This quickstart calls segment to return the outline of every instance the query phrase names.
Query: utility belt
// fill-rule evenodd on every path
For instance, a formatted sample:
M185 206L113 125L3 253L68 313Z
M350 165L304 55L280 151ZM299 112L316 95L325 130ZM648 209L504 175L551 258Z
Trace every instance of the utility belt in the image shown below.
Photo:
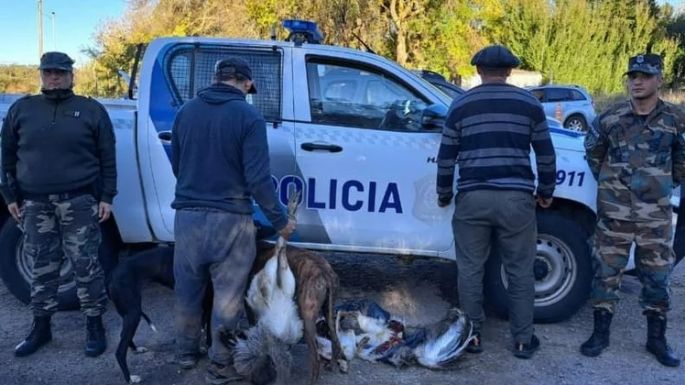
M40 194L21 191L21 195L24 200L30 200L32 201L43 202L62 201L72 199L80 196L89 194L95 196L95 192L92 185L89 185L76 189L60 193Z

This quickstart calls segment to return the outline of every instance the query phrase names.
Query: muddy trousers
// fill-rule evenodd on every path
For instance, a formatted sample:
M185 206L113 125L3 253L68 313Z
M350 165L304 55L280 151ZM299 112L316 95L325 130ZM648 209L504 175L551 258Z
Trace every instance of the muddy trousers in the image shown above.
M232 353L221 341L220 335L226 330L234 330L244 310L244 298L248 279L256 254L255 229L251 215L237 214L209 209L182 209L176 211L174 232L175 236L174 266L175 294L176 352L177 356L198 354L201 330L202 301L210 280L213 285L214 295L211 322L211 334L213 342L209 354L211 360L224 365L232 363Z
M65 256L72 265L82 312L87 316L99 316L104 312L107 299L104 283L104 274L98 259L98 251L101 240L101 235L98 220L98 204L95 198L89 194L68 197L57 195L46 195L44 200L25 200L23 207L22 221L24 232L23 251L29 259L33 260L30 308L35 316L50 316L57 310L58 304L57 298L60 281L60 272Z
M613 313L619 298L618 293L623 273L629 258L631 246L635 244L634 257L637 275L642 284L642 290L640 296L640 305L645 310L650 310L659 313L666 313L670 308L670 300L669 281L675 258L671 245L672 241L672 225L671 220L656 220L648 222L631 222L602 217L598 221L594 237L593 260L595 271L591 294L591 302L595 308L604 308Z
M508 281L509 313L511 335L516 343L529 343L533 334L534 284L533 265L535 261L537 228L535 212L535 200L531 193L519 191L497 190L478 190L458 194L452 223L455 237L458 272L458 286L460 305L473 322L476 330L480 329L485 317L483 309L483 288L484 266L492 251L500 254Z

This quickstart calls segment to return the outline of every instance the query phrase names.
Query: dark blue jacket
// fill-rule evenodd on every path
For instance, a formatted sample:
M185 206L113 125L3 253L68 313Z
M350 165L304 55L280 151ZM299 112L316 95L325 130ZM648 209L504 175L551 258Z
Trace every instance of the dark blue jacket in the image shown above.
M215 84L200 91L196 97L185 104L177 114L172 131L172 167L177 179L175 199L171 206L176 209L193 208L212 208L239 214L252 214L252 197L257 202L276 230L284 228L288 221L276 197L275 188L271 178L265 119L253 106L246 102L244 94L236 88L222 84Z
M94 99L76 95L69 89L55 93L27 96L16 101L10 108L3 124L1 144L2 152L2 175L3 193L6 204L21 200L22 194L52 194L87 188L92 190L102 202L111 203L117 192L117 178L115 154L115 138L111 121L104 107Z

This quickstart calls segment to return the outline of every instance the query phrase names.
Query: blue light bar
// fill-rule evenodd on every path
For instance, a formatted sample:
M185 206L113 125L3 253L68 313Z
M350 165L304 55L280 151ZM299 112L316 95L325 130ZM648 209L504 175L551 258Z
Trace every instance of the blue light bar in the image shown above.
M282 21L282 26L287 29L290 33L287 40L292 41L299 45L305 42L312 44L319 44L322 42L323 38L316 23L311 21L294 19L290 19Z

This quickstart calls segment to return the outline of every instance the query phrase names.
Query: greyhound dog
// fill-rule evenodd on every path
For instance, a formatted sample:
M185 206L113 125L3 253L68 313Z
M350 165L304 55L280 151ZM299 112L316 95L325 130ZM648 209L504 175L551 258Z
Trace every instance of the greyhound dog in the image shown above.
M137 383L142 379L138 376L131 375L127 363L127 353L129 346L135 353L141 353L147 350L142 347L137 347L132 340L142 317L155 332L156 330L149 317L143 312L141 295L143 282L152 281L170 288L174 288L173 259L174 249L170 247L157 247L139 253L127 258L122 258L119 263L113 271L108 284L108 294L118 313L122 318L122 327L119 343L115 355L121 370L127 383ZM211 345L211 333L210 324L213 296L213 291L210 284L203 300L203 308L202 323L206 330L207 345Z

